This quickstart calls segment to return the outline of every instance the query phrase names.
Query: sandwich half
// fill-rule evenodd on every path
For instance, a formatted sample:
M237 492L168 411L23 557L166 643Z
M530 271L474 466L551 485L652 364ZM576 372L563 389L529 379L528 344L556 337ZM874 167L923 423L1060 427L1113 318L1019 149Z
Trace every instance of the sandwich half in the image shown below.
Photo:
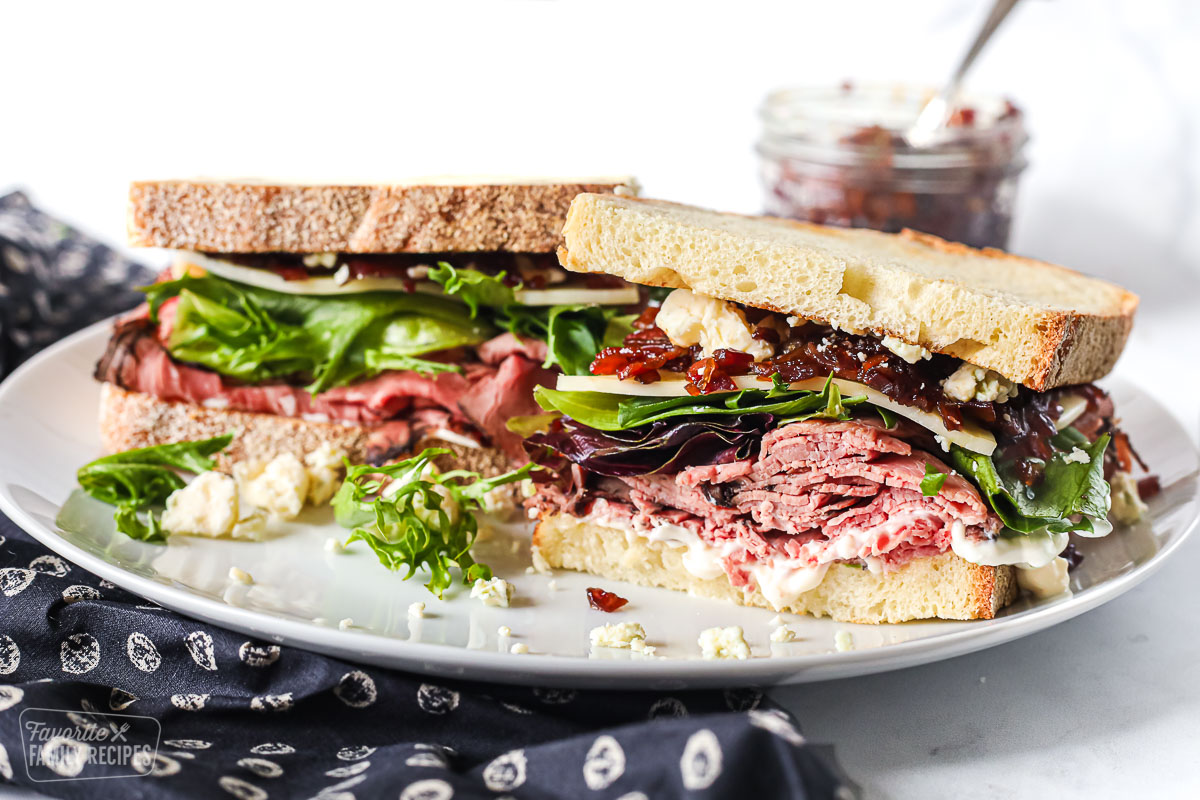
M302 458L324 445L348 455L354 463L379 463L427 446L449 447L458 465L493 475L524 459L520 438L505 429L507 417L537 411L531 394L537 385L551 386L558 370L584 371L600 347L623 336L621 308L638 301L638 290L617 278L585 278L563 271L554 257L567 207L579 192L635 191L629 179L506 182L451 179L388 185L303 185L250 182L167 181L134 183L130 190L128 224L131 244L177 250L175 265L146 291L147 304L118 321L95 375L103 384L99 424L104 445L112 451L234 432L234 443L220 456L223 469L238 461L267 461L286 452Z
M910 231L895 235L725 214L660 202L588 194L573 201L558 258L569 271L610 275L659 289L622 345L601 351L585 376L563 376L535 393L546 414L516 423L532 459L546 467L527 506L537 521L534 543L549 565L746 604L861 623L992 618L1024 588L1043 596L1065 590L1076 554L1071 537L1108 535L1110 513L1129 521L1143 508L1133 473L1140 467L1105 392L1091 383L1109 372L1127 339L1138 298L1120 288L1059 267L990 250L980 251Z

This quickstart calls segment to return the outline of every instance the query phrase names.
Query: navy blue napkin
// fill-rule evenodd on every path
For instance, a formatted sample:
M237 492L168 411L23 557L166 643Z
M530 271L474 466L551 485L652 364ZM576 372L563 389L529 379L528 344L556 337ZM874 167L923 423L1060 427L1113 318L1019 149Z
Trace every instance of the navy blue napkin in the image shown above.
M400 673L263 642L175 614L134 596L58 557L0 515L0 780L71 798L312 797L342 800L383 796L405 800L448 800L452 798L668 798L681 797L848 798L855 792L826 749L807 744L789 715L770 705L757 690L683 692L583 691L490 685ZM0 199L0 374L57 337L138 301L127 287L148 279L150 272L41 213L17 193Z

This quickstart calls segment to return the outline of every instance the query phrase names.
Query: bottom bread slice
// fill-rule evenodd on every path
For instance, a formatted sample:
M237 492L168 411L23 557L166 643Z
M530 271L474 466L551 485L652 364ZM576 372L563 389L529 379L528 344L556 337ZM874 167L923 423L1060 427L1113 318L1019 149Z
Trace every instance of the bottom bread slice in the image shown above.
M896 570L880 573L839 565L831 567L819 585L779 611L832 617L836 621L876 624L935 618L960 620L992 618L1018 594L1014 568L981 566L965 561L950 551L937 556L914 559ZM770 608L768 601L757 589L747 592L733 586L725 576L709 579L698 578L684 568L682 557L686 549L565 514L543 513L533 535L533 543L551 567L571 569L637 584L686 591L694 596L732 601L739 604Z
M218 468L228 472L233 463L255 460L267 461L280 454L290 452L301 458L326 443L345 452L352 463L366 463L371 429L364 426L312 421L276 415L210 408L187 403L166 401L148 394L127 391L105 382L102 386L99 413L99 426L102 444L108 453L172 442L205 438L233 431L235 435L232 443L218 458ZM510 468L509 460L502 451L489 447L469 447L457 442L449 442L433 437L426 437L413 444L412 453L427 447L449 448L453 453L438 459L438 466L443 469L457 468L475 471L489 476L503 473Z

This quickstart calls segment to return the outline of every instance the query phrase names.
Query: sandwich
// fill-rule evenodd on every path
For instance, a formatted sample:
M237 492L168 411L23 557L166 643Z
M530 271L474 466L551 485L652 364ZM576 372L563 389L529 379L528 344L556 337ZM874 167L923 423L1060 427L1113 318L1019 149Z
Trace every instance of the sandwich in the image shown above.
M751 605L862 623L992 618L1024 589L1044 596L1066 590L1077 537L1101 537L1112 531L1109 515L1128 522L1144 509L1135 474L1144 468L1118 425L1110 397L1092 382L1110 372L1129 334L1138 298L1121 288L1063 268L995 250L978 250L915 232L888 234L726 214L656 201L586 194L574 199L558 259L570 271L614 276L655 289L662 303L646 305L623 344L600 351L586 375L563 376L535 392L544 414L514 422L539 470L528 506L538 553L549 565Z
M109 452L234 433L233 442L216 458L224 470L240 462L264 463L289 453L301 459L321 448L347 456L352 463L382 463L432 446L451 450L448 462L491 475L525 460L520 438L505 428L506 418L534 411L533 387L552 384L558 370L584 371L605 343L619 343L629 326L620 309L639 300L639 291L616 278L572 276L553 257L569 202L580 192L636 191L628 178L549 182L443 181L380 185L288 185L252 182L165 181L133 183L129 195L128 228L131 245L176 250L174 266L145 291L147 303L119 320L94 375L103 385L99 429Z

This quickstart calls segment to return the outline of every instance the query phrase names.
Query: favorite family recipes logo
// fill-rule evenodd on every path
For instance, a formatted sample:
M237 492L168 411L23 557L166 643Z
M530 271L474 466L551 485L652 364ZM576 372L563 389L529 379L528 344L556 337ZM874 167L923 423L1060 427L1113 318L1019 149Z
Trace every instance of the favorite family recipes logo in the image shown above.
M161 724L152 717L111 713L66 711L58 709L26 708L19 717L27 776L33 781L44 782L145 776L150 774L156 766Z

